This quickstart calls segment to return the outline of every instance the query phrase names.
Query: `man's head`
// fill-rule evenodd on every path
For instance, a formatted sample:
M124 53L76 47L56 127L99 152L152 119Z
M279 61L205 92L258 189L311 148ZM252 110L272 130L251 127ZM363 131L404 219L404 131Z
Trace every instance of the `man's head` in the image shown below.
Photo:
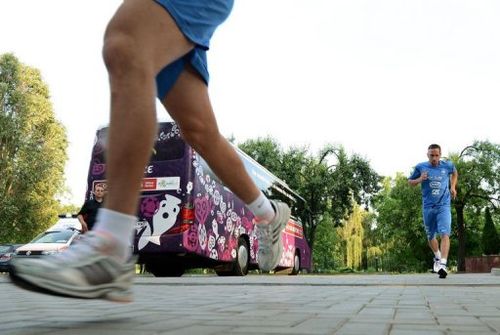
M433 166L437 166L441 157L441 147L437 144L431 144L428 148L427 156L429 160L429 161Z
M101 185L96 185L93 192L95 197L95 200L100 201L104 198L105 192L105 190L103 186Z

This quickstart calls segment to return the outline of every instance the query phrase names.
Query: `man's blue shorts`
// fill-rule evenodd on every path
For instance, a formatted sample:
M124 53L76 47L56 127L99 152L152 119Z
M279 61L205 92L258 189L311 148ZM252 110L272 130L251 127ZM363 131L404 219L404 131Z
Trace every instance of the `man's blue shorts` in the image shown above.
M190 52L167 66L156 76L157 88L157 95L161 100L168 93L183 70L186 64L190 64L200 75L208 85L209 75L207 64L206 52L209 48L210 40L215 30L229 15L233 6L234 0L154 0L166 9L174 20L182 33L191 41L195 44L195 48Z
M437 206L433 207L423 208L423 215L424 225L426 232L428 240L432 240L436 234L443 235L450 235L451 231L451 208L448 206Z

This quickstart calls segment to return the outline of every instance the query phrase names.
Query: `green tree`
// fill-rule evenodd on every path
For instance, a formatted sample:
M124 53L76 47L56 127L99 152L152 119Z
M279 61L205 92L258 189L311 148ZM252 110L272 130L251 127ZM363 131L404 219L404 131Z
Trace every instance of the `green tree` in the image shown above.
M498 254L500 251L500 239L496 228L493 222L489 207L487 207L485 211L485 222L482 236L482 240L483 250L484 254L489 255Z
M432 254L427 244L427 240L423 227L421 196L419 189L409 185L405 175L398 173L394 179L388 177L384 180L382 189L374 200L374 208L377 214L376 227L373 236L372 245L380 248L383 252L382 259L382 264L384 270L405 272L408 271L425 271L428 267Z
M465 220L467 208L474 209L472 208L481 209L490 206L498 208L500 204L500 145L492 143L488 141L476 141L472 145L465 148L458 154L451 155L451 159L455 164L459 174L459 178L457 188L457 198L453 201L453 205L456 212L457 222L458 248L458 271L465 271L465 259L467 247L467 228Z
M307 207L302 210L300 216L305 226L305 233L310 246L314 247L315 236L318 225L327 212L331 218L333 226L340 226L350 214L353 208L353 202L368 206L373 195L378 191L380 176L370 167L369 162L357 155L348 156L343 147L327 145L316 156L310 153L306 147L292 147L284 151L274 139L269 137L264 139L250 140L239 145L239 147L258 162L284 181L293 189L299 193L306 201Z
M283 160L283 150L279 144L276 140L270 137L262 138L252 139L248 140L243 143L238 145L238 147L255 160L282 179L286 180L287 179L282 177L289 177L281 175L281 163Z
M465 243L466 256L480 256L483 254L482 239L482 233L484 225L484 210L480 207L467 206L464 210L464 222L466 222L465 233ZM457 217L455 209L452 207L452 235L450 253L454 259L457 259L458 251L458 227L456 217Z
M333 225L331 217L326 213L321 219L318 225L317 232L317 238L313 252L313 260L314 270L318 272L327 272L339 267L343 267L345 263L343 254L341 251L341 243L336 231L332 229Z
M340 226L351 213L355 204L359 204L368 208L371 202L372 197L380 190L380 184L381 178L371 167L368 161L356 154L349 156L342 146L338 146L326 145L320 152L311 169L309 174L314 182L308 184L310 188L308 193L315 199L321 199L313 213L319 215L325 210L329 211L334 221L334 226Z
M363 254L363 269L375 268L375 257L379 257L381 254L381 249L375 244L377 223L376 222L376 216L371 207L370 211L365 211L365 214L363 220L364 237L363 240L363 250L366 250Z
M67 141L64 127L54 117L47 85L43 82L39 71L23 64L12 54L5 54L0 57L0 173L0 227L0 242L21 242L29 240L37 233L52 223L56 218L58 205L54 196L61 191L64 183L63 173L66 160Z
M367 248L367 269L369 270L373 270L378 271L379 267L379 259L381 259L382 251L379 246L372 246Z
M349 217L347 218L342 226L336 228L337 233L342 241L346 267L353 269L360 269L362 264L364 230L363 221L367 214L367 212L361 209L359 205L354 204L353 209Z

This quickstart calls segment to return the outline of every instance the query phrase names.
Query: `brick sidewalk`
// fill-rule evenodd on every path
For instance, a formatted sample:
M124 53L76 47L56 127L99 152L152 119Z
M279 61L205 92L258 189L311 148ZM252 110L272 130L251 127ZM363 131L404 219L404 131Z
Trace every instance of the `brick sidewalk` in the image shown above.
M411 275L390 275L282 276L214 277L207 276L168 278L138 277L135 286L135 302L131 304L116 304L103 301L78 300L46 296L22 291L12 286L6 276L0 276L0 335L27 334L90 334L94 335L109 334L250 334L472 334L500 334L500 277L489 274L452 274L445 280L441 280L430 274Z

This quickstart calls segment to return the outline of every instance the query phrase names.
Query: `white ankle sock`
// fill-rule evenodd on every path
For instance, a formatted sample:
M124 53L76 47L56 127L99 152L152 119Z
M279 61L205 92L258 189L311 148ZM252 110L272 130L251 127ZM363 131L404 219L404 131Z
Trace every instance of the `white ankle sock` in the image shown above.
M129 258L131 254L131 249L134 225L137 221L136 217L104 208L100 208L96 219L96 223L93 230L107 234L112 236L119 244L117 250L119 254L118 256L125 260Z
M441 258L440 263L444 265L448 264L447 263L447 259L445 258Z
M434 252L435 258L436 259L441 259L441 253L439 250L436 252Z
M263 221L270 222L274 218L275 212L270 202L264 194L261 191L259 197L249 204L246 205L255 216L257 221Z

